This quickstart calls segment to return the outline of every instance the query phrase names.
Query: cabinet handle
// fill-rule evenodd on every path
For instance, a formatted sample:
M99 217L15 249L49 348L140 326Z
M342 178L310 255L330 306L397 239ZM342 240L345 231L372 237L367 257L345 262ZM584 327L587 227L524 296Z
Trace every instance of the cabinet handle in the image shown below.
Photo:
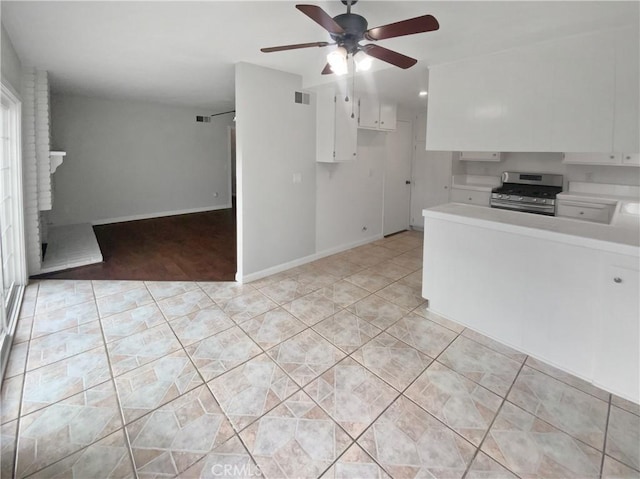
M448 189L448 186L444 186L444 189Z
M615 159L615 156L614 155L610 155L610 159Z
M356 153L353 153L353 156L356 156Z
M582 211L579 212L580 215L584 215L584 212Z
M626 159L629 160L631 159L631 156L626 156Z
M384 124L384 121L381 121L381 124Z
M472 197L469 197L468 200L471 201L472 199Z
M373 122L377 124L379 122L377 120Z
M618 284L622 283L622 278L618 277L614 277L613 281Z

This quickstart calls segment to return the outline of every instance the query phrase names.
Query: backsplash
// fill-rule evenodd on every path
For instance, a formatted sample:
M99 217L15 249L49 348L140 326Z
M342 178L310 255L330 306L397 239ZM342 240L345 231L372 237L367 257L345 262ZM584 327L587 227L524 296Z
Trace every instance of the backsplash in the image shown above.
M569 181L600 183L640 186L640 168L632 167L585 165L569 165L561 163L562 153L503 153L503 160L499 162L455 161L458 165L454 165L454 172L470 175L482 175L499 176L504 171L519 171L561 174L564 178L563 190L567 190Z

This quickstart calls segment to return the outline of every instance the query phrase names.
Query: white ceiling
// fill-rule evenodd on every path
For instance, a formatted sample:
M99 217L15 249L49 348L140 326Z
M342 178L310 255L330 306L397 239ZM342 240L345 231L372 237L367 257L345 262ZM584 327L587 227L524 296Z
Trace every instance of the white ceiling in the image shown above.
M264 54L259 51L260 47L329 40L328 33L293 7L297 2L318 4L333 16L347 11L340 1L235 1L190 2L58 1L1 1L2 21L23 63L49 71L53 91L104 97L127 98L208 108L213 113L234 109L234 63L247 62L302 75L307 88L328 80L319 74L326 62L327 47ZM380 45L419 59L418 65L404 71L375 60L374 71L357 75L357 89L377 90L382 95L406 105L418 105L417 91L426 86L428 66L480 54L588 31L639 22L639 3L635 1L533 1L379 1L361 0L352 11L367 17L370 28L429 13L440 21L440 31L381 41Z

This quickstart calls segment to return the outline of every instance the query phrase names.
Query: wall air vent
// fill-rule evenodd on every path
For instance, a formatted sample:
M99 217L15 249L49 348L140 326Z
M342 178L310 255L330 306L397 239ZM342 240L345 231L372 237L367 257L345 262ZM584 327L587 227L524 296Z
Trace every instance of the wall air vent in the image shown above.
M309 105L310 103L310 94L308 93L300 92L296 91L295 94L295 103Z
M210 123L211 121L211 117L209 116L196 116L196 121L199 122Z

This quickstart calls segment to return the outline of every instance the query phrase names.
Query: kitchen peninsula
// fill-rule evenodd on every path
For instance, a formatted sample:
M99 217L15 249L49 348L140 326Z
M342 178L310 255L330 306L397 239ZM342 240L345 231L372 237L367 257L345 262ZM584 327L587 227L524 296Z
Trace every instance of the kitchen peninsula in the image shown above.
M635 402L640 402L640 322L639 290L640 230L636 217L614 217L611 225L469 205L451 203L424 211L424 244L423 295L433 312L480 332Z

